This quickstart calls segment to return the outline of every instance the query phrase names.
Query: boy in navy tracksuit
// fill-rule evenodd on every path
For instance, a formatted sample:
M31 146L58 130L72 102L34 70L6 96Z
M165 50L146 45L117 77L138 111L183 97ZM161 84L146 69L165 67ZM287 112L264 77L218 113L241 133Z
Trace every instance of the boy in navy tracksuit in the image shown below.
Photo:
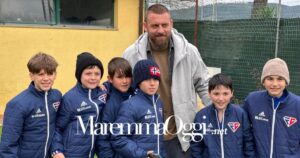
M56 69L58 65L55 59L51 56L44 53L38 53L31 58L28 63L27 66L30 73L30 77L32 81L27 89L25 90L8 102L5 110L2 135L0 146L0 158L48 158L49 156L48 152L54 133L56 114L56 112L60 104L61 99L61 95L60 91L51 88L56 77Z
M126 100L133 95L133 89L131 88L132 78L132 69L129 63L126 59L119 57L114 57L108 64L108 82L103 83L106 87L107 91L107 101L103 111L103 117L102 122L105 123L109 124L110 123L114 123L118 115L118 112L120 108L122 102ZM98 150L102 156L102 158L110 158L114 157L115 152L111 144L111 134L109 130L109 125L106 129L107 133L103 136L102 136L104 140L98 140L97 146ZM99 139L101 139L101 136L99 136Z
M104 107L106 100L106 93L99 88L98 86L103 75L103 67L101 61L88 52L85 52L78 55L76 65L76 71L75 75L77 80L77 84L63 96L62 104L59 109L56 124L55 136L53 141L52 150L52 154L54 158L94 158L94 145L96 141L96 137L99 133L96 134L94 130L90 131L91 127L96 128L100 128L94 125L100 121L102 108Z
M255 140L257 157L262 158L299 158L300 156L300 97L290 92L286 88L290 82L289 72L286 62L279 58L274 58L267 61L263 68L261 78L261 82L266 90L253 92L248 95L245 100L244 107L247 112L253 127L253 133Z
M112 136L114 140L112 142L113 146L116 151L115 157L120 158L136 158L159 157L165 157L163 146L163 134L158 130L164 128L158 125L163 123L162 104L159 97L156 93L159 85L160 79L160 72L157 64L152 60L140 60L135 66L133 71L134 77L134 86L137 87L137 91L135 95L129 99L123 102L119 111L117 119L115 122L116 124L123 125L123 128L114 128ZM150 125L148 129L146 126Z
M254 147L253 138L250 125L247 114L241 107L231 104L230 102L233 95L232 81L231 78L223 74L217 74L210 79L209 84L209 95L213 103L213 104L206 107L197 113L195 120L196 128L194 133L202 133L203 137L195 135L194 140L191 144L192 154L192 158L233 158L254 157ZM202 130L201 131L199 123L202 123ZM203 126L207 127L205 128Z

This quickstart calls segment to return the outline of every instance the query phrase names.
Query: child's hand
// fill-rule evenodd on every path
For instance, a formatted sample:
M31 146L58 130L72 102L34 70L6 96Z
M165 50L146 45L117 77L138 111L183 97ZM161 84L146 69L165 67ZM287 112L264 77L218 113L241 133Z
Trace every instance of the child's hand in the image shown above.
M148 158L159 158L161 157L157 154L154 154L153 151L149 151L147 152Z
M150 158L150 155L153 154L153 150L149 150L151 151L147 151L147 158Z
M65 158L64 154L62 153L57 153L59 154L55 154L53 158Z
M106 87L102 84L98 86L102 91L107 91Z

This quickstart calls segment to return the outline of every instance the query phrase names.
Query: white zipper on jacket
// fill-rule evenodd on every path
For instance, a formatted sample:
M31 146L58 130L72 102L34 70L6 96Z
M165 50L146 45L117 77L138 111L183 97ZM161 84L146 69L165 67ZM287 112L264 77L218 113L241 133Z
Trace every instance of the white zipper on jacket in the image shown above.
M91 95L92 90L90 88L89 91L88 96L91 103L93 103L96 109L96 114L97 112L95 121L97 121L99 116L99 109L97 104L92 100ZM89 158L93 158L92 152L94 145L94 140L95 142L94 138L95 140L94 135L94 133L92 133L92 142L90 151L89 156ZM92 128L91 126L90 128Z
M158 118L157 109L156 105L157 107L156 103L159 97L159 95L155 101L154 94L152 97L152 100L155 112L156 120L157 129L155 130L158 130L158 132L159 133ZM157 151L158 153L156 154L160 154L160 147L159 138L159 134L158 134L157 135Z
M273 147L274 139L273 141L274 137L274 132L276 117L276 111L279 106L280 102L278 104L276 108L274 110L274 103L275 105L274 100L272 97L272 105L273 111L272 124L271 137L270 152L270 158L274 157L273 156Z
M47 152L48 150L47 149L49 138L50 132L49 134L50 130L50 119L48 105L48 101L47 97L48 93L46 90L45 95L45 105L46 109L47 121L47 135L44 151L44 158L46 158Z
M221 148L220 146L221 150L221 158L224 158L224 145L223 140L224 124L225 116L224 118L225 112L225 111L224 109L222 123L222 127L220 133L220 144ZM215 110L216 117L217 119L218 128L220 131L219 121L220 123L218 116L218 112L219 111Z

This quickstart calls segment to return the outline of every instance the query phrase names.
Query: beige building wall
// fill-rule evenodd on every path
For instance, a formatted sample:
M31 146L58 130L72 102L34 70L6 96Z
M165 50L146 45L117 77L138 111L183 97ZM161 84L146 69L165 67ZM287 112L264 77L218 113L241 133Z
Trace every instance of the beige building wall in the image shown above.
M77 54L81 52L87 51L92 53L102 61L105 68L105 73L102 82L106 80L107 72L107 64L110 59L116 56L121 56L123 51L138 37L138 32L139 0L115 0L115 19L116 27L113 29L103 29L65 28L56 26L54 27L49 26L33 27L8 26L0 25L0 102L0 115L2 115L4 111L7 102L23 90L27 88L30 82L29 75L26 65L30 57L34 54L40 51L50 54L56 58L59 63L57 78L53 87L60 90L64 93L76 84L75 74L75 63Z

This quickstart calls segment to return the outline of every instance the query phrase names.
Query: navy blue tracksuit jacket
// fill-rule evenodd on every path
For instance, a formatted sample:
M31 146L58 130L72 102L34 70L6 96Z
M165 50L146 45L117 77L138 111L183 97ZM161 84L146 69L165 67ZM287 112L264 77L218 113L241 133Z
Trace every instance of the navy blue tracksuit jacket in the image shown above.
M126 100L133 95L133 91L131 88L127 91L129 92L122 93L115 88L111 83L107 82L104 83L108 91L107 94L107 100L105 108L104 106L103 114L102 123L114 123L118 115L119 110L121 106L121 103ZM115 154L115 150L113 148L111 144L111 134L109 130L109 126L108 125L106 130L107 134L101 136L100 134L98 137L97 146L95 146L99 149L97 151L101 153L97 154L103 156L100 158L113 158Z
M255 158L254 146L254 142L248 117L245 111L241 107L231 104L229 104L226 109L223 118L223 123L219 124L217 111L213 105L208 106L198 112L195 118L195 123L203 123L206 127L206 133L204 133L202 141L198 142L191 142L192 158L246 158L250 157ZM201 130L195 130L194 132L198 133L202 133L205 131ZM202 139L198 136L197 136L196 140ZM198 125L195 129L199 129ZM223 134L221 133L223 130Z
M163 134L155 134L154 131L156 130L154 124L163 124L163 113L162 104L160 100L157 95L150 96L138 89L136 95L127 100L123 102L119 111L117 119L114 123L124 124L123 133L120 134L121 128L114 128L114 134L111 135L113 139L112 144L116 152L115 158L147 158L147 151L152 150L156 153L160 154L161 156L165 157L165 153L163 145ZM132 125L128 134L127 130L127 124L132 124ZM135 124L144 125L140 128L135 128ZM146 124L150 125L148 130ZM163 126L158 126L162 130Z
M102 111L106 101L106 92L99 89L100 88L91 89L87 89L83 88L81 84L77 82L77 85L67 92L63 97L62 104L59 109L56 124L55 134L51 151L53 154L58 152L62 152L66 158L94 158L94 147L96 140L96 135L94 135L90 132L91 124L100 123L100 119ZM93 119L93 122L90 120Z
M284 90L286 97L282 102L280 102L276 109L273 103L275 103L274 98L271 97L266 90L250 93L246 98L243 108L247 111L249 117L253 127L253 132L255 140L257 157L260 158L300 158L300 97L286 90Z
M4 115L4 121L3 125L1 141L0 146L0 158L45 158L49 157L48 151L53 138L55 126L56 112L60 104L61 98L61 94L58 90L52 89L47 92L39 91L35 88L32 81L28 88L19 94L10 101L7 104Z

